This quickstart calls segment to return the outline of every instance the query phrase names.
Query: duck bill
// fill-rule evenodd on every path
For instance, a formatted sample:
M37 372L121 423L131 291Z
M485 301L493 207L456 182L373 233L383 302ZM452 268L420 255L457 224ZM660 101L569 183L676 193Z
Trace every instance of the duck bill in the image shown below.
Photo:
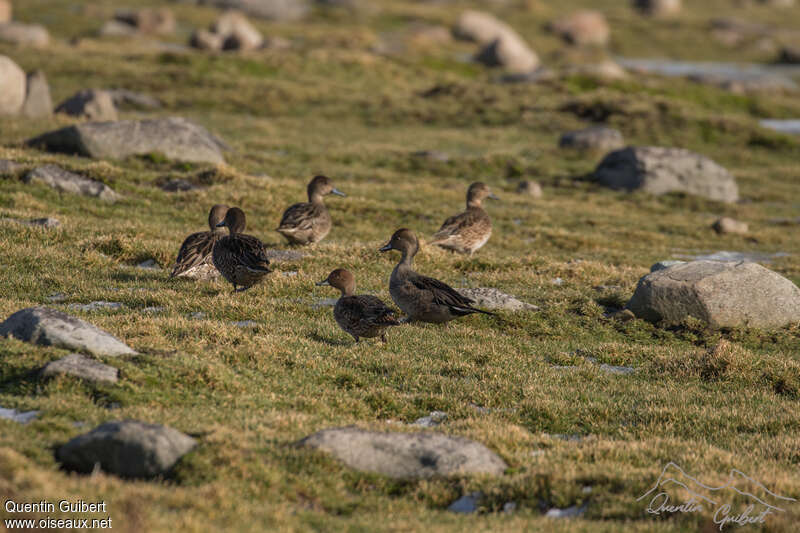
M385 252L389 251L393 249L390 242L379 248L380 253L381 252Z
M329 286L330 284L328 280L327 279L316 283L316 286Z
M331 193L339 196L346 197L346 194L339 190L335 188L331 190Z
M490 193L488 196L488 198L493 200L500 201L500 198L496 195L494 193Z

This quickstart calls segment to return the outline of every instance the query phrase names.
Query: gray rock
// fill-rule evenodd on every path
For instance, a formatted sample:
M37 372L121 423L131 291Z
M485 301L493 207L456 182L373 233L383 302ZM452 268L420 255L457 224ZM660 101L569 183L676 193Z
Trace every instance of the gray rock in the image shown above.
M559 147L572 149L583 150L610 151L624 147L625 143L622 134L617 130L603 126L595 126L584 129L565 133L561 136L559 143Z
M205 319L207 315L203 312L193 312L188 315L189 318L196 319Z
M25 101L26 81L26 77L24 71L12 60L6 56L0 55L0 115L16 115L21 111Z
M719 234L747 234L749 230L748 223L738 221L729 217L722 217L713 223L712 228L715 231Z
M222 150L227 149L225 144L202 127L182 118L164 118L139 121L97 122L80 124L49 132L30 140L27 144L35 146L41 145L50 151L77 154L99 159L120 159L130 156L160 153L170 159L189 162L224 163Z
M48 301L56 303L65 301L67 298L66 294L60 293L54 293L46 297Z
M657 262L650 267L650 273L654 272L668 268L677 265L686 263L685 261L675 260L665 260Z
M89 382L110 383L116 383L118 379L119 370L113 367L104 364L80 354L72 353L63 358L49 363L42 368L41 373L42 377L49 378L66 375L79 378Z
M475 306L489 310L503 309L512 311L529 310L539 310L537 306L523 302L512 296L494 288L463 288L458 290L459 293L475 301Z
M34 411L22 412L12 409L8 409L0 407L0 418L14 421L22 424L26 424L35 419L39 415L39 411Z
M161 268L157 262L151 258L137 264L137 268L149 270L161 270Z
M159 99L149 95L124 89L108 89L104 91L110 94L115 107L119 109L148 110L154 110L162 108L162 103Z
M483 493L479 492L474 492L464 495L452 503L448 507L448 511L449 511L461 514L470 514L476 512L479 507L480 501L483 497Z
M501 475L507 467L506 463L497 455L483 445L467 439L430 432L420 433L374 432L351 427L322 430L301 440L298 444L330 453L349 466L357 470L377 473L398 479L429 478L435 476L474 474Z
M24 220L11 218L0 218L0 222L8 222L31 227L41 227L47 229L60 227L61 223L56 218L41 218Z
M0 159L0 176L8 176L17 174L20 170L24 168L23 166L13 161L4 159Z
M447 419L447 413L440 411L432 411L428 416L422 417L414 421L413 425L424 427L434 427L439 425Z
M88 312L100 310L120 310L125 307L122 303L105 301L94 301L87 304L74 303L67 305L68 309L72 310Z
M538 182L526 180L520 182L517 187L517 193L522 194L528 195L538 199L542 197L543 193L541 185Z
M7 22L5 23L0 23L0 42L4 42L22 46L29 46L37 48L45 47L49 44L50 38L48 31L44 26L37 24L25 24L18 22Z
M184 192L199 189L201 188L185 179L175 178L177 179L171 179L164 183L159 187L166 192Z
M141 312L143 313L150 314L158 314L163 312L167 309L166 308L162 306L147 306L149 307L142 308Z
M564 509L554 508L549 509L545 515L546 517L551 518L574 518L579 517L584 514L588 506L588 502L584 502L581 506L572 506Z
M475 57L476 61L488 67L500 67L509 72L522 74L534 72L540 64L539 59L535 52L516 34L505 34L487 45L479 51Z
M595 171L595 176L599 183L614 189L641 190L657 195L673 192L681 192L696 195L723 202L736 202L738 198L738 188L732 175L725 169L707 157L682 149L655 147L630 147L612 152L603 159Z
M307 253L292 250L266 249L266 257L272 262L295 262L300 260L307 256Z
M46 166L37 167L26 174L23 178L24 183L30 183L39 182L59 191L86 196L95 197L105 201L112 202L119 198L118 194L105 184L65 170L55 165L44 165Z
M705 322L714 327L779 327L800 321L800 288L784 277L758 264L745 262L732 263L709 261L694 261L654 272L640 279L634 294L626 307L638 317L652 322L679 323L690 316Z
M87 322L53 309L45 307L33 307L21 310L13 314L0 325L0 335L5 337L12 336L22 341L40 345L52 346L85 352L98 356L116 356L134 354L137 353L115 337L103 330Z
M258 323L252 320L246 320L242 321L235 321L229 323L232 325L243 329L250 328L254 328L258 326Z
M169 473L177 462L197 445L194 439L174 429L164 426L144 423L138 421L129 420L104 423L88 433L76 437L57 449L55 458L67 469L85 473L91 473L97 464L102 471L126 478L152 478Z
M616 366L605 364L601 364L599 367L601 371L612 374L630 374L636 371L634 368L625 366Z
M110 94L106 91L93 89L86 89L78 92L60 104L55 110L56 113L61 113L87 120L94 121L117 121L117 112Z
M53 106L49 86L44 72L39 70L27 74L27 84L25 101L21 111L24 116L31 118L38 118L47 117L53 114Z
M790 254L783 252L770 253L750 252L728 251L722 251L716 252L682 256L696 260L716 261L727 262L740 262L744 261L748 262L771 263L776 258L788 256Z
M196 3L204 5L211 5L219 8L239 10L251 16L270 20L281 21L290 21L302 19L310 12L310 6L308 0L196 0Z

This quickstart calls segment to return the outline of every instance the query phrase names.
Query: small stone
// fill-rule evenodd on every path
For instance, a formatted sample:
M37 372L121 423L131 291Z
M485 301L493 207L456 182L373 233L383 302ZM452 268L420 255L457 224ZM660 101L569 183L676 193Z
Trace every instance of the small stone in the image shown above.
M26 24L14 21L0 24L0 42L4 42L21 46L28 46L36 48L42 48L48 46L50 39L49 33L44 26L37 24Z
M601 371L606 372L612 374L629 374L635 372L635 369L631 367L621 366L617 366L602 364L599 367Z
M53 106L49 86L44 72L39 69L27 75L27 84L25 101L21 111L24 116L31 118L39 118L51 116L53 113Z
M531 196L537 199L542 198L543 195L543 191L541 186L538 182L525 180L520 182L517 187L517 193Z
M137 264L137 268L151 270L161 270L160 266L154 259L150 258Z
M611 315L611 319L612 318L621 322L627 322L635 319L636 317L633 312L628 309L623 309L616 312Z
M149 95L124 89L107 89L106 92L110 94L115 107L119 109L152 110L160 109L164 106L159 99Z
M472 41L482 45L489 44L501 36L510 33L514 33L514 30L507 24L499 20L489 13L471 10L467 10L461 14L453 30L455 37L464 40Z
M580 506L572 506L564 509L552 508L544 515L549 518L574 518L579 517L585 513L588 503L585 503Z
M236 321L229 323L232 325L241 328L254 328L258 326L258 323L252 320L245 320L243 321Z
M685 261L677 260L665 260L657 262L650 267L650 271L651 273L685 263Z
M603 126L594 126L585 129L564 133L559 140L559 147L564 148L580 150L610 151L624 147L625 143L622 134L617 130Z
M528 310L532 311L539 310L539 307L522 301L513 296L494 288L464 288L457 291L463 295L473 300L475 306L489 310L494 310L501 309L513 311L517 311Z
M524 74L534 72L540 64L538 56L516 33L501 36L481 49L473 59L478 62L488 67L500 67L511 73Z
M482 492L473 492L463 496L449 505L448 507L448 511L463 514L470 514L476 512L478 509L480 501L483 497Z
M564 280L562 278L558 277L556 278L551 280L551 284L558 286L560 286L564 284Z
M65 170L55 165L44 165L33 169L23 177L23 182L28 183L40 182L62 192L94 197L98 198L105 201L112 202L118 199L120 196L105 184Z
M246 51L258 49L263 45L264 41L262 34L255 28L243 14L235 11L229 11L222 14L213 25L211 31L221 36L223 41L222 50L233 50Z
M207 315L203 312L193 312L188 315L188 317L194 319L205 319Z
M149 306L144 308L140 311L143 313L150 314L156 314L163 313L166 309L165 307L161 306Z
M127 23L116 20L107 20L101 27L98 34L102 37L129 37L137 35L138 33L135 27Z
M517 510L518 506L516 502L506 502L503 506L503 513L508 514L512 513Z
M31 227L40 227L48 229L59 227L62 224L57 219L51 218L41 218L25 220L9 218L1 218L0 222L9 222Z
M674 15L680 12L682 7L682 0L634 0L633 3L635 8L642 12L644 14L655 17L665 17Z
M62 293L55 293L48 296L47 300L54 303L62 302L67 299L66 295Z
M166 182L159 187L166 192L183 192L195 190L201 188L187 180L183 179L175 178L177 179L171 179Z
M712 229L719 234L747 234L749 230L748 224L728 217L722 217L713 223Z
M105 301L94 301L87 304L82 304L74 303L67 306L69 310L77 310L87 312L101 310L120 310L125 307L122 303Z
M199 50L218 51L223 49L224 37L220 35L205 29L197 29L192 35L190 39L190 46Z
M14 421L22 424L26 424L35 419L39 415L39 411L34 411L22 412L12 409L8 409L0 407L0 418Z
M80 354L72 353L61 359L48 363L41 371L41 375L46 378L66 375L76 377L91 382L116 383L118 379L119 370L113 367L104 364Z
M105 122L117 120L117 112L110 94L106 91L93 89L87 89L80 91L60 104L55 110L56 113L61 113L91 121L96 121Z
M448 416L447 413L440 411L432 411L428 416L422 417L414 421L411 425L415 425L425 427L433 427L439 425L446 420Z

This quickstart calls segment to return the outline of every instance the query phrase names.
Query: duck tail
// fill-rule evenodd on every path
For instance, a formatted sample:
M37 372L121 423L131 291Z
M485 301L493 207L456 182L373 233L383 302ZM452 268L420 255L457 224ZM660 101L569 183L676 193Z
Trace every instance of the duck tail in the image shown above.
M273 272L273 270L269 268L268 263L259 263L259 264L248 266L247 268L252 271L259 272L264 272L269 273Z
M484 310L469 306L453 306L449 309L455 314L460 316L464 316L475 313L479 313L492 316L497 316L497 314L489 311Z

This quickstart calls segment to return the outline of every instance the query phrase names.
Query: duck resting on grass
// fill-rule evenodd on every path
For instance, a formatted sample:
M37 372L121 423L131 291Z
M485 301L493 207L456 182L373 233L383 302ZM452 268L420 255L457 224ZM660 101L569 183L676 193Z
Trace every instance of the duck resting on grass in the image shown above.
M335 305L333 312L334 318L339 326L346 332L353 336L357 344L361 337L368 338L380 337L383 343L387 342L385 332L389 327L400 325L399 321L394 317L395 311L384 304L382 300L375 296L364 294L355 296L355 278L347 269L334 269L326 279L317 283L318 286L329 285L341 291L341 296Z
M228 205L217 204L211 208L208 218L210 230L191 234L183 242L178 253L173 270L169 278L180 277L186 277L196 279L209 279L217 276L218 272L212 262L212 253L214 245L223 235L222 231L216 226L223 221L228 210Z
M261 281L270 273L269 262L263 243L257 238L243 233L246 228L246 218L244 212L240 209L235 207L228 210L223 221L218 223L217 227L228 227L229 235L219 239L214 246L212 256L214 265L226 280L233 284L234 292L241 292L248 289Z
M476 182L470 185L467 194L466 211L447 218L438 231L433 235L430 243L455 252L472 255L488 241L492 232L492 224L487 212L483 209L482 202L485 198L499 200L497 196L492 193L487 185L481 182Z
M421 275L413 270L413 259L419 248L419 241L411 230L403 228L397 230L386 245L380 248L381 252L396 250L401 251L401 259L392 272L389 285L390 295L397 306L408 315L406 322L418 321L433 323L444 323L459 317L475 313L494 315L493 313L472 307L473 300L462 295L448 285L436 279Z
M290 244L302 245L319 242L327 236L331 229L332 219L323 201L323 197L329 194L347 196L334 187L332 182L327 176L315 176L307 187L308 202L297 203L289 207L284 213L276 231L282 234Z

